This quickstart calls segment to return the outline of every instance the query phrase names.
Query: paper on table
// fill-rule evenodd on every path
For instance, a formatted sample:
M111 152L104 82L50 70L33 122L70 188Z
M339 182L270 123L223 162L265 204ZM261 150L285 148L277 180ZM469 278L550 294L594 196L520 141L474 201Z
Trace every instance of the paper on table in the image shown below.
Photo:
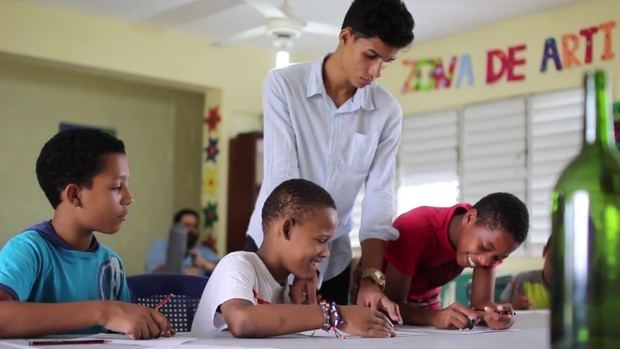
M545 314L550 315L550 310L548 309L535 309L533 310L516 310L517 314Z
M459 335L478 334L483 333L494 332L498 331L485 327L475 327L472 329L458 330L438 329L433 327L427 326L397 326L396 329L399 332L411 332L423 334L446 334ZM502 332L513 330L511 329L505 329L507 330L502 330Z
M332 332L328 332L321 330L311 330L307 331L303 331L293 335L300 335L308 337L330 338L332 338L337 339L336 335ZM356 336L352 336L344 332L340 331L340 333L344 336L348 338L360 338L362 337Z
M178 336L168 337L160 337L155 339L135 340L131 339L125 335L119 334L100 333L86 338L96 338L105 339L109 341L108 343L114 344L131 345L137 346L159 348L169 346L167 347L172 347L180 345L184 343L192 341L197 338L191 337Z
M297 333L296 335L300 335L310 337L328 338L332 338L337 339L333 332L326 332L322 330L318 330L314 331L306 331ZM398 337L409 336L422 335L425 333L399 331L395 329L396 335ZM361 336L355 336L351 335L341 332L347 339L351 339L362 338Z
M225 347L213 345L199 344L201 345L191 345L193 344L185 345L186 344L179 346L161 346L147 347L144 349L178 349L176 348L183 349L223 349L221 348L230 349L249 349L247 348L256 349L277 349L272 347L254 347L232 346L227 346Z
M21 340L8 340L0 341L0 347L9 347L16 348L29 349L36 348L28 345L28 341L23 339Z
M403 331L398 328L395 328L396 337L401 337L414 336L421 335L425 335L428 333L409 331Z

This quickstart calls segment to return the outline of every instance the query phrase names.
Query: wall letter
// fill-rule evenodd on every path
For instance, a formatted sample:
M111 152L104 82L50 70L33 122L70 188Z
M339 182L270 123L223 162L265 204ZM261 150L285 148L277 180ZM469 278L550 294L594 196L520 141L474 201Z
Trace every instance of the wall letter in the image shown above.
M515 67L520 66L525 64L526 60L523 58L517 59L516 55L517 53L526 49L525 43L520 45L514 46L508 48L507 73L508 71L507 77L508 81L520 81L525 79L525 76L523 74L517 75L514 71Z
M416 89L419 89L421 91L429 91L435 89L435 83L433 73L435 66L435 58L430 58L428 59L422 59L417 61L416 66L417 75L416 82Z
M446 88L450 88L454 75L455 66L456 66L457 57L453 56L450 60L448 68L447 73L443 65L443 61L440 57L435 60L435 68L432 74L435 82L435 89L439 89L442 87Z
M573 65L578 66L581 64L575 54L579 47L579 39L577 35L573 34L566 34L562 36L562 46L563 60L562 58L564 68L569 68L573 66Z
M584 37L586 41L585 46L586 50L585 51L584 63L588 64L591 63L592 59L592 55L593 47L592 38L593 34L597 32L599 28L595 27L589 27L591 28L587 28L580 30L580 34Z
M604 43L603 52L601 56L601 60L612 60L615 56L612 46L613 41L612 40L612 31L616 25L616 21L610 21L608 22L602 23L599 27L600 30L604 32Z
M494 83L499 80L504 73L506 69L506 62L507 58L504 52L498 49L494 49L496 50L491 50L487 52L487 62L486 83L489 84ZM499 59L500 65L500 69L498 73L494 68L494 63L495 59Z
M473 86L474 82L473 75L473 71L472 67L471 58L469 54L463 54L460 58L460 62L458 71L457 76L456 84L456 88L460 88L462 79L464 75L467 77L469 86Z
M556 70L562 70L562 67L558 53L555 39L551 37L545 40L545 44L544 49L543 56L540 69L540 72L546 72L547 68L547 63L549 58L552 58L556 68Z
M416 60L407 59L403 61L403 65L411 67L410 71L405 80L401 89L401 93L405 94L406 93L413 92L415 88L413 84L414 78L415 77L417 72L416 69Z

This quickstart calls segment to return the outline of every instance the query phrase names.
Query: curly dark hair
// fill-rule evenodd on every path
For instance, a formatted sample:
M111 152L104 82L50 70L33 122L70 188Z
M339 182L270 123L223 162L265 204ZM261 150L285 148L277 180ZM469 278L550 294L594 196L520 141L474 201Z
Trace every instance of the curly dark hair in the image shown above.
M408 46L414 40L413 29L415 24L412 15L407 9L406 5L400 0L354 0L347 12L343 20L342 29L350 27L357 35L368 38L373 37L378 37L386 44L395 48L402 48Z
M493 230L502 229L506 231L512 235L518 243L522 243L526 239L529 227L529 216L528 211L524 203L513 194L502 192L487 195L478 201L474 206L477 211L477 224L487 227Z
M36 173L39 184L54 209L60 204L61 200L60 194L68 184L73 183L82 187L90 188L92 184L92 178L102 171L105 165L103 156L112 153L125 154L124 142L109 134L92 128L76 128L57 133L44 144L36 163Z
M282 217L292 217L298 220L302 220L302 216L318 208L331 208L336 209L335 202L329 193L320 186L308 180L302 179L291 179L283 182L276 187L267 198L262 209L262 222L263 232L267 231L273 220Z

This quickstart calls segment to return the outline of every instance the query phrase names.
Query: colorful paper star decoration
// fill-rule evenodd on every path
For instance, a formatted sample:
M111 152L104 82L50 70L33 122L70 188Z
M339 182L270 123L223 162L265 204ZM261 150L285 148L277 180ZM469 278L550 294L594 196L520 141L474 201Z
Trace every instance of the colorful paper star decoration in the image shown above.
M209 196L213 196L217 195L217 190L219 182L218 179L218 173L217 168L206 168L205 178L204 176L203 180L203 187L202 185L203 193Z
M221 120L221 118L219 114L219 106L215 106L215 107L209 109L208 115L204 118L204 121L208 128L209 133L210 132L215 131L217 127Z
M216 202L212 202L208 201L207 206L203 208L204 218L205 216L204 222L204 226L205 228L209 228L213 227L214 223L218 221L217 208L217 204Z
M211 161L215 163L216 162L216 158L219 153L218 140L217 138L213 138L209 137L208 143L209 143L207 147L205 148L206 162Z

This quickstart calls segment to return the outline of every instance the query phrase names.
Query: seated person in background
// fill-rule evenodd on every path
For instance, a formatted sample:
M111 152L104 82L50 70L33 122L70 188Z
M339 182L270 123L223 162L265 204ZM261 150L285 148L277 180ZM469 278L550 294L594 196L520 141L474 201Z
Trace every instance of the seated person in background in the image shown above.
M32 337L71 333L98 333L106 329L126 334L135 339L171 336L171 328L166 318L156 310L129 303L130 295L121 258L114 251L99 243L93 233L97 231L109 235L116 233L127 216L129 204L134 201L127 185L129 170L123 142L108 134L92 129L74 129L56 134L43 147L36 163L37 180L55 211L52 219L33 226L9 240L0 252L0 338Z
M508 284L501 295L500 302L510 302L514 308L519 310L536 309L550 309L550 293L552 273L552 263L551 254L549 250L551 238L550 236L547 242L543 249L544 264L542 270L534 270L520 273L514 276Z
M306 279L316 278L318 264L329 255L329 243L337 225L337 214L334 200L323 188L305 179L290 179L278 185L267 198L262 209L263 242L257 252L242 251L230 253L219 262L206 286L194 318L192 332L200 334L228 329L237 337L267 337L320 329L328 331L333 329L345 331L350 334L371 337L394 337L393 325L383 313L361 306L338 305L324 301L319 304L281 304L289 302L287 279L291 273L296 277Z
M180 210L175 214L168 240L160 239L155 241L148 252L145 273L164 272L182 273L190 275L210 275L219 259L215 252L208 247L204 246L198 244L199 234L199 213L191 209L185 208Z
M431 325L437 328L448 329L471 328L480 321L493 329L504 329L512 326L514 320L510 304L497 305L492 301L495 279L494 268L526 239L529 223L527 207L516 197L508 193L494 193L484 197L473 206L462 202L451 207L419 207L403 214L395 220L394 226L400 233L399 239L386 243L385 294L399 304L404 323L414 325ZM473 268L471 300L470 307L455 303L441 310L440 298L441 286L456 278L467 267ZM374 275L363 275L370 278Z

